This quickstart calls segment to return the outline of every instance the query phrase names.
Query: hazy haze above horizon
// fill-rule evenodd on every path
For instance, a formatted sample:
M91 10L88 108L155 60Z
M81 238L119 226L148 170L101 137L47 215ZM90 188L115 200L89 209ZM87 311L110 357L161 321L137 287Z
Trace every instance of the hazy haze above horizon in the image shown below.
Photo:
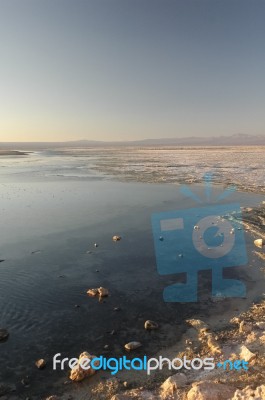
M238 0L158 0L0 0L0 48L1 52L0 75L0 141L56 141L86 139L91 140L131 140L168 137L231 135L240 132L257 135L264 133L265 88L265 54L264 50L265 34L265 2Z

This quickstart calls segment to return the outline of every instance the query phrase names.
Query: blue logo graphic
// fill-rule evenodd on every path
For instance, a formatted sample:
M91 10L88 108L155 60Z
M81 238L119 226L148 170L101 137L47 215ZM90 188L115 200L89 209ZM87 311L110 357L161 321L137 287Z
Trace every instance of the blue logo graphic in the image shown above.
M196 302L198 289L198 272L202 270L212 270L212 297L245 297L246 293L245 285L241 281L234 279L227 279L223 277L223 269L229 267L242 266L247 264L247 256L244 235L242 228L242 220L240 204L219 204L175 211L157 213L152 215L152 225L158 273L162 275L186 274L186 283L176 283L164 289L163 297L165 302ZM211 173L204 176L206 184L206 197L208 202L211 195ZM203 203L188 187L182 186L182 192L191 197L197 202ZM235 188L225 190L216 200L220 201L225 199Z

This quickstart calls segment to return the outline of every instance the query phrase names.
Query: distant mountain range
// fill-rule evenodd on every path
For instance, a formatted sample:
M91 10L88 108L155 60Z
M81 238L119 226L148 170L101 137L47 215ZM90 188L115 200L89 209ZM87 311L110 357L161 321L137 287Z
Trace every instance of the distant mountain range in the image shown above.
M38 149L59 148L71 148L75 147L82 148L96 147L113 146L141 146L145 147L152 146L150 147L173 146L253 146L251 145L260 146L265 146L265 135L252 135L239 133L230 136L206 137L196 137L168 138L150 139L130 141L105 141L83 140L59 142L0 142L0 149L34 150Z

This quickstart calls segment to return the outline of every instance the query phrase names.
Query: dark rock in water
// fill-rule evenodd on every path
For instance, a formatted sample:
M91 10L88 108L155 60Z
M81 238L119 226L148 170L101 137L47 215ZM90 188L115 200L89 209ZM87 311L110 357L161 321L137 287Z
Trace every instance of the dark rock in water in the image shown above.
M0 263L5 261L6 260L2 259L1 258Z
M22 385L26 387L29 387L30 385L30 381L28 376L27 376L21 380Z
M13 389L9 386L4 384L0 384L0 397L4 396L9 393L14 391L14 389Z
M34 250L36 251L32 251L31 254L37 254L41 253L41 250Z
M7 339L9 336L9 332L5 329L0 329L0 341L2 341L7 340Z

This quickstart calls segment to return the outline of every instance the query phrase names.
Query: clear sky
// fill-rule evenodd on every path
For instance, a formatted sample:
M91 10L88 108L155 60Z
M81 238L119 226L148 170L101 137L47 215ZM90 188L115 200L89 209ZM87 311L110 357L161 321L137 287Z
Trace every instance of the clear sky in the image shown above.
M85 139L106 140L129 140L145 138L225 135L237 133L264 134L265 117L265 1L260 0L0 0L0 141L32 141Z

